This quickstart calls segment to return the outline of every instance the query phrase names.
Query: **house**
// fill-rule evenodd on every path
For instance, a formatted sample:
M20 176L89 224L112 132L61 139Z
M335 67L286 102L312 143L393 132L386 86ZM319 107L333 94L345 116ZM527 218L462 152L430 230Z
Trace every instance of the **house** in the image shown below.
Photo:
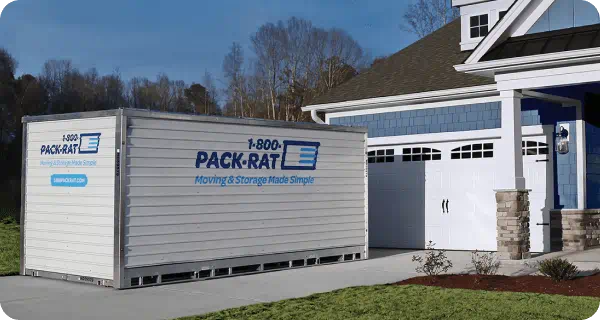
M595 6L583 0L452 0L453 6L459 7L461 17L317 99L303 110L311 113L315 121L335 125L368 127L369 199L369 245L375 247L423 249L430 240L443 249L498 251L506 259L528 258L531 252L548 252L552 250L582 250L599 244L600 205L600 18Z

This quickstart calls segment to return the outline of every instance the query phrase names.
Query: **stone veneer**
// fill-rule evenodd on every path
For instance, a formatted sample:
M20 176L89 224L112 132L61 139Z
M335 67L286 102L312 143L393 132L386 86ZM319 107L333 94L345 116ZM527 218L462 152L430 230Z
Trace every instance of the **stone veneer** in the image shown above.
M600 245L600 209L586 209L582 210L574 209L551 210L551 238L552 242L551 247L552 251L582 251Z
M529 221L530 217L529 204L529 190L496 190L497 214L497 239L498 255L499 259L521 260L530 258L530 242Z

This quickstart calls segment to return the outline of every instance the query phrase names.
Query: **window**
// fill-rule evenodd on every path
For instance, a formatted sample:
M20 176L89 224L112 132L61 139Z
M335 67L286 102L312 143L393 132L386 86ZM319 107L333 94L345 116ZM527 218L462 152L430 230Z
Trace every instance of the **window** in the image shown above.
M493 143L483 143L481 144L477 144L467 145L457 148L453 149L451 152L451 159L472 159L489 158L493 158Z
M474 16L470 17L470 32L471 38L486 37L489 31L489 28L488 15L486 14L484 15Z
M402 159L403 162L431 161L441 160L441 151L436 149L420 147L416 147L414 148L403 148Z
M506 14L507 14L507 10L505 11L503 11L499 12L499 20L503 19Z
M548 155L549 153L549 148L548 144L540 142L532 141L523 141L522 144L523 149L522 153L524 156L539 155Z
M368 163L385 163L394 162L394 149L386 149L388 150L383 150L369 151L367 155L368 161Z

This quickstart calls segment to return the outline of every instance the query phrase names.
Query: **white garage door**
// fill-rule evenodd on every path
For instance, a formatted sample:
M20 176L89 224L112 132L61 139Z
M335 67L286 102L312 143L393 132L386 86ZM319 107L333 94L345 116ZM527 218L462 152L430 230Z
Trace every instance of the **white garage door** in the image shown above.
M455 250L482 250L495 251L497 247L495 186L496 176L502 173L497 162L494 147L497 140L491 140L453 142L417 145L403 145L377 149L369 151L369 243L371 247L408 248L424 248L430 239L439 248ZM530 194L531 219L530 223L531 251L536 252L550 251L549 211L553 206L553 183L552 128L545 128L546 134L523 137L524 174Z
M371 247L424 248L428 241L433 241L437 248L460 250L496 250L496 227L494 190L496 161L494 155L494 140L487 141L467 141L432 144L398 146L377 150L372 150L369 154L369 209L370 243Z

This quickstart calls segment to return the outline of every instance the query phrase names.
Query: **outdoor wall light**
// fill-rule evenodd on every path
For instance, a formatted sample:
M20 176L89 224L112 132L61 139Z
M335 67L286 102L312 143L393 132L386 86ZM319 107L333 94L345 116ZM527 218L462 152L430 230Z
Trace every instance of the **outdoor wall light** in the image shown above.
M567 154L569 151L569 124L561 124L560 123L558 132L556 134L556 151L560 154Z

